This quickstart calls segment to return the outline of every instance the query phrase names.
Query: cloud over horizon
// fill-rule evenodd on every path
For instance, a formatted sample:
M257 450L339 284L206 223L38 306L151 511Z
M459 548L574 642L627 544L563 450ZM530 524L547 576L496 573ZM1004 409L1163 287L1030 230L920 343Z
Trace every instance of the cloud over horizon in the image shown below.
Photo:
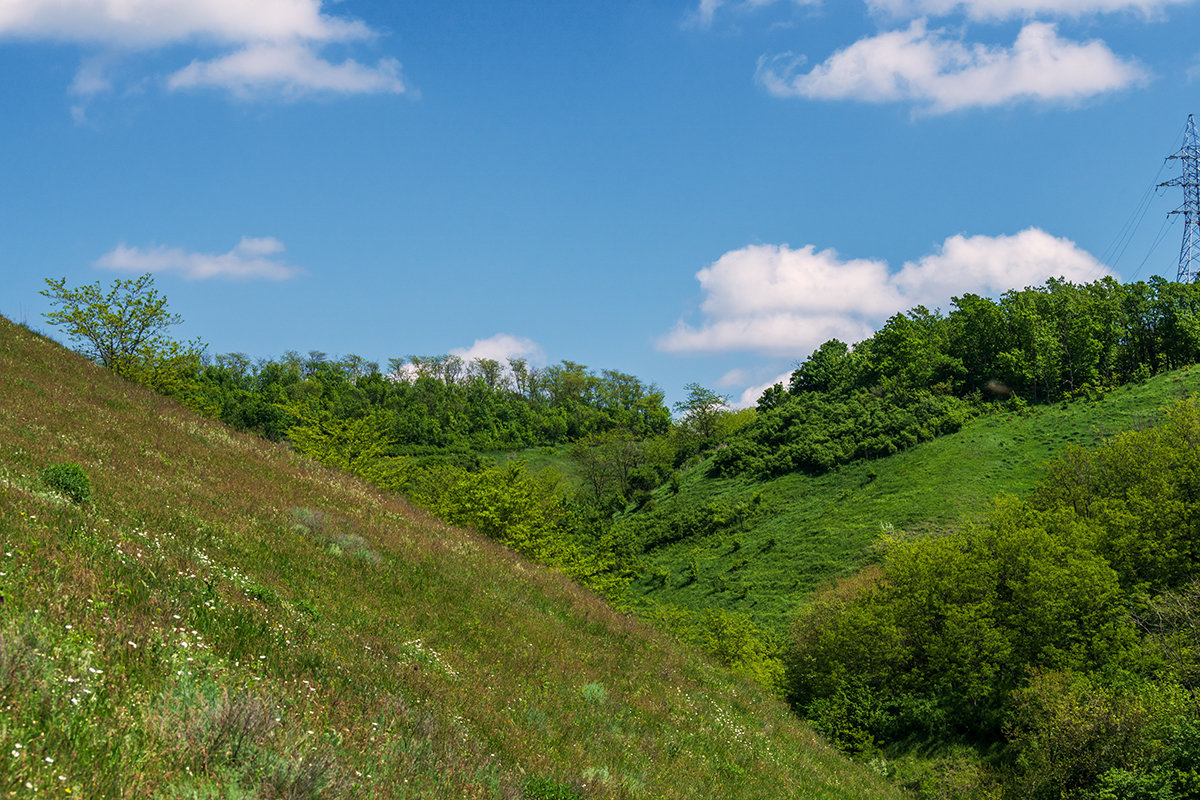
M4 0L0 5L0 38L71 43L99 48L109 56L192 44L205 54L166 77L168 89L221 88L240 98L277 91L287 99L313 94L403 93L406 89L397 60L385 57L372 67L348 58L336 64L322 56L322 49L331 44L346 44L375 38L379 35L359 20L323 13L323 0L256 0L252 4L221 0ZM110 87L111 81L95 59L85 59L72 85L72 94L86 96Z
M1102 41L1074 42L1060 37L1053 23L1031 22L1023 26L1011 48L967 43L942 29L929 30L924 19L917 19L904 30L888 31L856 41L806 72L799 71L805 59L790 53L760 58L755 77L775 97L874 102L913 102L925 113L939 114L974 107L990 107L1024 101L1075 103L1102 94L1138 85L1148 80L1148 72L1135 61L1118 57Z
M190 281L214 279L237 280L265 279L279 281L293 278L303 273L302 269L285 263L279 257L285 250L283 243L272 237L253 238L245 236L231 251L221 254L187 252L180 248L162 246L146 249L121 244L95 261L95 266L116 271L162 273L175 273Z
M937 250L892 272L884 260L844 259L832 249L818 251L812 244L795 250L785 245L752 245L728 253L696 274L703 293L701 324L695 326L681 320L657 342L660 350L675 353L744 351L803 359L831 337L854 343L870 336L888 317L918 305L946 308L952 297L970 293L993 295L1015 288L1038 284L1053 276L1080 283L1113 273L1071 241L1032 227L1010 236L950 236Z
M536 365L544 364L546 357L541 346L531 339L506 333L498 333L485 339L476 339L471 346L451 350L449 354L457 356L468 362L481 359L491 359L505 364L510 358L524 358Z

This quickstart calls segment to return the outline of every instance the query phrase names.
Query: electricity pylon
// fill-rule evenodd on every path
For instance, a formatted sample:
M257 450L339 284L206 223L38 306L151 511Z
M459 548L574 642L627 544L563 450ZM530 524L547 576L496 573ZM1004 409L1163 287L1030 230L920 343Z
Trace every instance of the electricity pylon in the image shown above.
M1199 278L1200 264L1200 147L1193 115L1189 115L1186 130L1184 144L1178 152L1168 157L1168 160L1179 159L1183 165L1182 175L1165 182L1158 186L1182 187L1184 191L1184 203L1170 214L1183 214L1185 223L1177 277L1178 282L1191 282Z

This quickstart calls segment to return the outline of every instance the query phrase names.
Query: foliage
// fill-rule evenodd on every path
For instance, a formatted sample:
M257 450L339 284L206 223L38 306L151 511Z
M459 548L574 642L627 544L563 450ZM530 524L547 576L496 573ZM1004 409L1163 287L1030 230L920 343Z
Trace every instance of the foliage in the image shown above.
M1193 576L1200 560L1189 541L1200 522L1200 506L1195 501L1195 452L1200 430L1200 398L1178 402L1157 428L1122 433L1094 452L1073 448L1064 452L1028 501L1000 499L984 522L939 536L889 538L879 572L848 586L829 587L800 609L787 657L787 690L794 704L839 745L853 752L870 752L898 741L1002 743L1007 756L995 765L1012 797L1186 797L1200 787L1200 715L1190 688L1196 679L1195 622L1199 617Z
M675 404L675 410L681 414L681 422L684 428L701 442L710 442L717 433L721 417L728 413L728 398L693 382L688 384L684 388L687 393L685 399Z
M1051 467L1047 478L1031 498L1035 507L1068 509L1089 525L1095 537L1095 547L1119 573L1125 586L1163 589L1177 586L1190 579L1200 565L1200 540L1195 536L1200 519L1200 421L1200 404L1186 401L1168 411L1165 423L1152 429L1118 434L1104 447L1093 453L1069 447Z
M391 485L448 522L471 528L514 549L537 562L560 570L585 585L612 597L618 597L636 570L638 553L626 537L597 521L588 519L564 491L560 475L550 470L531 472L519 461L497 466L469 469L441 460L430 460L425 466L412 468L395 474L398 482Z
M313 411L298 404L288 405L287 410L297 423L288 428L286 434L297 451L336 468L358 475L366 475L389 450L391 445L387 421L381 414L375 413L357 419L334 419L327 412Z
M746 614L719 608L708 608L698 611L657 603L645 603L637 607L639 614L679 639L700 649L737 673L761 686L776 691L781 687L784 667L780 655L780 649L775 637L755 625Z
M745 472L758 476L773 476L795 471L821 473L856 460L882 458L936 437L957 431L973 415L969 405L953 397L935 395L921 389L901 403L863 390L842 398L806 393L764 411L724 448L713 455L713 468L719 474L736 474Z
M57 309L44 315L49 323L63 328L70 339L79 343L83 354L119 374L147 385L163 393L178 391L182 385L180 373L194 372L199 366L199 354L204 347L197 341L181 344L170 339L166 333L169 328L182 322L182 317L167 311L167 299L154 288L152 275L147 273L132 279L116 279L106 292L99 282L76 288L67 288L65 279L45 279L49 288L41 292Z
M91 498L92 487L90 479L82 467L74 463L66 463L47 466L40 471L41 481L49 488L68 498L75 503L87 503Z
M1168 282L1160 278L1124 286L1107 278L1082 286L1051 278L1044 286L1012 290L996 301L970 294L954 298L948 315L918 307L892 317L871 337L851 347L837 339L824 343L794 371L786 389L781 383L764 393L758 404L759 416L713 458L720 474L780 475L795 470L817 474L857 460L880 458L958 429L974 414L992 404L1052 403L1078 396L1096 397L1106 390L1200 360L1200 285Z
M324 425L369 418L386 428L387 455L421 455L451 452L490 452L560 444L612 433L639 439L664 434L671 422L660 391L632 376L608 369L595 374L582 365L568 362L538 370L517 359L506 367L487 358L467 363L454 356L394 358L386 375L376 365L352 354L333 361L315 350L306 356L291 351L279 359L254 365L239 353L220 356L197 373L186 402L239 429L253 431L275 440L287 437L289 427L320 421Z

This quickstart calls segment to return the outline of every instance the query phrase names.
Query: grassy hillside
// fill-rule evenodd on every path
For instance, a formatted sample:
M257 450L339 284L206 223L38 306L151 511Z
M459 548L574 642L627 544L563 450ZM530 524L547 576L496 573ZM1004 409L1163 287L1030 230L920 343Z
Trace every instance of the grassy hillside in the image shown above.
M827 748L775 701L562 579L471 533L450 529L356 481L193 415L0 317L0 796L216 798L269 797L541 798L610 797L864 798L893 796L893 790ZM92 501L78 505L48 488L38 476L45 466L63 462L79 463L92 481Z
M1022 414L999 414L976 419L961 430L885 459L849 465L817 477L797 473L771 480L710 478L705 464L684 474L677 493L666 487L656 490L653 507L627 518L623 524L639 528L645 538L663 541L649 553L646 573L633 589L642 598L694 610L714 606L746 612L762 627L783 633L798 602L823 581L852 572L871 558L871 546L885 525L902 532L941 529L979 516L991 498L1001 493L1022 494L1038 482L1045 462L1066 443L1092 445L1114 432L1148 425L1181 396L1200 390L1200 367L1191 367L1118 389L1100 399L1033 408Z

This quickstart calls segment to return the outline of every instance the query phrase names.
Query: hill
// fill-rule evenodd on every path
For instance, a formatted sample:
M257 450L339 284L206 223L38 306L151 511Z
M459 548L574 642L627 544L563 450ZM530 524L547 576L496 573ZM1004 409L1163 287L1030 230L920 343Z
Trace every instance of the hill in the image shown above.
M821 743L785 706L569 582L474 534L447 527L350 477L199 417L0 317L0 707L0 792L7 796L225 798L259 797L554 798L626 797L863 798L896 796L894 790ZM77 463L89 479L90 500L73 503L43 470L62 463Z
M883 459L860 461L817 476L797 472L775 478L713 477L707 461L683 473L676 485L656 489L652 503L620 521L649 544L643 576L631 587L639 599L694 610L717 607L745 613L759 626L779 634L785 633L797 605L821 583L850 574L873 559L872 545L884 530L915 532L946 529L981 517L993 497L1003 493L1023 495L1042 477L1045 463L1066 444L1093 446L1116 432L1149 426L1178 398L1200 390L1200 367L1191 366L1122 387L1097 398L986 415L971 421L961 429Z

